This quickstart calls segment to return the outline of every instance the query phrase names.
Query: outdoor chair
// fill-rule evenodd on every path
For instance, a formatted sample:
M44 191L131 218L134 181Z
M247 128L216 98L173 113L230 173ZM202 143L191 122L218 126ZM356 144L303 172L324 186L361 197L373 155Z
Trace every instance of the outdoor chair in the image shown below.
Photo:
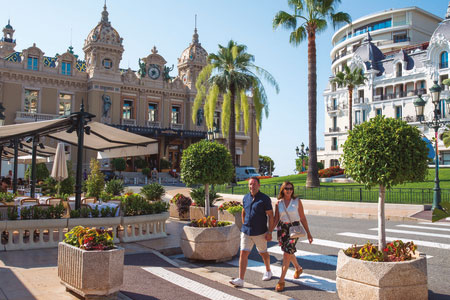
M48 205L55 206L59 205L63 200L60 198L50 198L46 200L46 204Z
M6 205L6 203L2 201L0 201L0 206L5 205Z
M96 197L87 197L85 198L84 198L81 200L81 204L86 204L90 203L92 204L97 202L97 201Z
M20 202L21 206L22 205L25 203L34 203L39 204L39 200L34 198L24 198L26 199L22 199Z

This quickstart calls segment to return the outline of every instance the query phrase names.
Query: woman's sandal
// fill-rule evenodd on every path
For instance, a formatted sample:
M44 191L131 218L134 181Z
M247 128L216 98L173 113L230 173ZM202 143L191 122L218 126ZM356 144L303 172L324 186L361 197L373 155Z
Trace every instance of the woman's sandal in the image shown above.
M285 282L278 282L275 288L276 292L282 292L284 290L285 286Z
M294 279L298 279L303 272L303 270L301 266L298 270L297 268L295 272L294 273L293 279L294 277Z

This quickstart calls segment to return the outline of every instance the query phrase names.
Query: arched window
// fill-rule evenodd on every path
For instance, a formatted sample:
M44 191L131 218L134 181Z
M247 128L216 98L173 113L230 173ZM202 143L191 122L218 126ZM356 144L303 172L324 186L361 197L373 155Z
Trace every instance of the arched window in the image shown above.
M440 70L442 68L448 68L448 52L445 51L441 53L440 58L440 62L439 66Z
M402 65L401 63L397 63L396 68L396 77L401 77L402 75Z

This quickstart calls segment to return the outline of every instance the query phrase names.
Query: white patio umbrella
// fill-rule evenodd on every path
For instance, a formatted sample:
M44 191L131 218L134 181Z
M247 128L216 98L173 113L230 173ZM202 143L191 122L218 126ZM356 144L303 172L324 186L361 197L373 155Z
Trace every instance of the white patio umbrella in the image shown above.
M58 143L52 169L51 176L51 177L55 178L59 183L68 177L68 173L67 166L66 157L64 147L64 143ZM59 187L58 185L58 195L59 193Z

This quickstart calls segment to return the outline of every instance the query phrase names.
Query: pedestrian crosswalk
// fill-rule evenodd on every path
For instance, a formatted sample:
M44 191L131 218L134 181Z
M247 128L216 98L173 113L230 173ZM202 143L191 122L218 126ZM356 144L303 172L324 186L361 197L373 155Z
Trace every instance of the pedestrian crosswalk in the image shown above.
M299 279L293 279L294 270L291 265L285 279L295 285L304 286L322 291L328 293L336 293L336 277L335 270L337 266L337 257L338 249L345 249L355 244L364 244L368 241L376 243L378 239L378 235L374 231L379 230L376 228L366 227L366 229L360 229L352 231L344 231L334 233L323 238L319 235L314 237L313 245L309 245L308 239L299 241L295 255L304 268L304 272ZM386 241L389 242L395 240L412 241L418 246L420 252L446 250L450 250L450 223L409 222L400 224L388 224L386 227ZM272 243L268 248L268 252L277 259L277 263L272 263L271 267L274 277L279 277L281 273L281 265L283 253L280 247L276 244ZM265 266L260 257L255 255L249 259L247 270L253 271L261 274L265 272ZM237 269L239 265L239 258L237 257L232 260L224 263ZM177 255L170 258L183 260L183 255ZM434 257L427 255L428 260ZM325 265L329 267L316 267ZM251 283L258 285L258 282ZM353 243L348 243L350 239Z

